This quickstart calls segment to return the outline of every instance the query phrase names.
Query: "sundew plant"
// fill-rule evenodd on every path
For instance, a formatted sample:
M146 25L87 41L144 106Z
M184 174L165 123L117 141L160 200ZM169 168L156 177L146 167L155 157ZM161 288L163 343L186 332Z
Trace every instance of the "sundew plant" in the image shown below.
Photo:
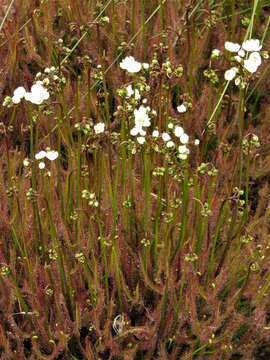
M270 119L269 46L270 2L266 0L48 0L12 0L0 2L0 88L1 92L0 125L0 358L4 360L104 360L270 359Z

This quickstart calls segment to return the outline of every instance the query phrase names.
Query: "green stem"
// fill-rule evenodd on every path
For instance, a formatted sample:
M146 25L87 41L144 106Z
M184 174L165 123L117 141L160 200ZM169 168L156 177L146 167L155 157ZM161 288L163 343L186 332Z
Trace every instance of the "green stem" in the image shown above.
M174 250L173 251L171 258L171 263L174 260L177 253L182 246L183 243L185 238L186 234L188 219L188 213L189 193L189 174L187 169L185 169L185 172L182 187L182 218L181 227L178 239Z
M217 112L222 101L225 94L230 83L230 81L227 81L222 92L218 101L212 113L208 122L207 123L207 128L212 122L212 121L214 118Z

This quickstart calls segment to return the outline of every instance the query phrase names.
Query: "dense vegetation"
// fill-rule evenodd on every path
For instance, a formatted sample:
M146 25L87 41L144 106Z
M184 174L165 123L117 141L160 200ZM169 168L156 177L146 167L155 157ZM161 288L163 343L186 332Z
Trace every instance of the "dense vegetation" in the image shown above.
M0 133L0 358L4 360L21 359L109 359L113 360L168 359L270 359L270 216L269 67L268 54L269 44L270 2L260 0L55 0L14 0L1 2L0 31L1 70L0 75L1 104Z

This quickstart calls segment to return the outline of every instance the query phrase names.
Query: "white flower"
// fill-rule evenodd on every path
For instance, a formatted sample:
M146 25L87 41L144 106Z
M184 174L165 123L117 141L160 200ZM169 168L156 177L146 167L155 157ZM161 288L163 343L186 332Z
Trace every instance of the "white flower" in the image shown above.
M211 55L212 58L218 58L220 56L221 52L219 49L213 49Z
M251 73L255 73L257 71L258 67L253 61L248 60L244 60L244 67L247 71Z
M183 153L185 154L180 154L178 155L180 159L185 160L187 159L188 155L189 154Z
M26 167L28 167L30 164L30 162L28 158L25 158L23 161L23 165Z
M99 134L104 132L105 128L105 124L101 122L97 123L94 127L94 130L96 134Z
M139 109L135 109L134 112L135 122L135 126L131 129L130 134L133 136L137 136L138 134L142 137L146 135L146 131L142 128L144 127L148 127L151 125L149 115L148 117L148 113L150 109L149 107L140 106ZM142 139L138 140L141 141L141 140Z
M139 100L141 97L141 96L138 89L135 89L135 97L134 95L135 99L135 100Z
M185 153L189 153L189 149L185 146L187 145L180 145L178 148L179 153L184 154Z
M17 88L14 90L14 91L13 95L17 97L23 98L25 96L26 92L25 88L21 86Z
M46 152L42 150L43 151L41 151L36 154L35 153L35 158L36 160L40 160L46 157Z
M130 97L135 94L135 100L139 100L141 97L138 89L133 90L132 86L130 84L129 87L128 85L126 89L127 91L127 97Z
M245 50L249 52L253 52L254 51L256 52L261 50L262 46L260 43L261 42L257 39L251 39L243 42L242 47Z
M152 133L152 136L156 138L159 136L159 131L158 130L154 130Z
M145 136L146 135L146 131L142 129L144 128L137 126L136 126L132 128L130 132L131 135L133 136L137 136L139 133L141 136Z
M14 96L13 95L12 100L13 104L19 104L21 102L21 98Z
M25 99L28 101L29 101L34 104L39 105L49 98L49 94L48 90L44 87L41 81L37 81L37 82L33 84L31 88L31 92L27 92L25 95Z
M16 88L13 93L12 101L15 105L16 104L20 103L21 99L23 99L26 93L26 92L25 88L20 86L21 87Z
M59 154L57 151L51 150L49 151L47 151L46 154L46 158L50 160L51 161L53 161L58 158Z
M164 132L162 134L162 138L164 142L166 142L170 140L171 138L171 137L168 133Z
M260 65L261 65L261 57L259 53L260 52L252 52L247 60L244 60L244 68L251 73L255 73Z
M250 55L248 60L253 61L258 67L260 66L262 62L260 53L258 52L252 52Z
M180 126L176 126L174 130L174 133L176 137L179 137L184 134L184 129Z
M120 67L125 70L126 70L130 73L136 73L140 71L142 67L141 63L136 61L133 56L129 56L122 60L121 64L120 62Z
M143 144L145 143L145 139L142 135L141 137L137 137L137 139L138 143L142 145Z
M237 77L236 79L235 77L235 85L238 86L240 85L241 81L241 77Z
M150 120L150 116L149 118L148 113L149 109L143 106L140 106L139 109L136 109L134 110L135 124L136 127L148 127L151 125Z
M138 132L139 134L139 129L135 127L133 127L130 131L130 135L135 136L137 136Z
M183 160L187 159L188 155L190 152L188 148L187 149L186 145L180 145L178 148L179 153L178 157Z
M200 140L199 139L195 139L194 141L194 145L197 146L200 144Z
M42 162L40 162L38 166L39 166L39 169L44 169L45 168L45 164L42 160Z
M240 56L236 55L235 57L234 55L234 59L238 62L241 63L242 59Z
M53 150L49 150L47 151L41 150L41 151L35 154L35 158L36 160L40 160L46 158L50 160L50 161L54 161L59 155L58 151Z
M177 111L180 113L183 113L187 111L187 107L183 104L177 107Z
M225 49L230 52L237 52L239 51L241 47L238 43L235 43L227 41L225 43Z
M238 68L236 67L232 67L232 68L226 71L224 75L225 80L230 81L235 77L238 71Z
M173 129L174 125L174 124L170 122L168 125L168 129Z
M187 159L188 156L190 152L188 148L187 149L186 145L180 145L178 148L179 153L178 157L183 160Z
M238 54L240 57L244 57L245 55L245 51L242 49L241 48L238 52Z
M139 129L139 133L141 136L145 136L146 135L146 131L141 128Z
M171 148L175 146L174 142L170 140L170 141L167 142L166 145L167 148Z
M147 63L143 63L142 66L145 70L148 70L149 68L149 64Z
M180 142L183 144L187 144L189 140L189 136L185 133L181 135L180 138Z

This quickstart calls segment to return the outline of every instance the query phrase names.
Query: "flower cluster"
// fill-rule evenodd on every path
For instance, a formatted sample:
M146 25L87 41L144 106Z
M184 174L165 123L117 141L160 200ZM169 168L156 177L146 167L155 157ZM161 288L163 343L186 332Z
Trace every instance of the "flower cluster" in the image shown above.
M242 145L243 153L246 155L250 154L248 153L256 149L260 148L261 144L258 136L254 134L248 134L242 141Z
M240 44L227 41L225 43L225 48L228 52L233 54L231 59L235 65L227 70L224 75L226 81L230 81L234 79L235 85L240 86L243 88L246 87L245 76L253 74L257 71L262 62L262 58L268 59L268 55L266 51L261 51L262 47L258 39L250 39L244 41L241 46Z
M169 58L165 58L163 63L160 59L158 52L155 52L152 59L150 67L151 69L151 75L155 77L160 75L161 74L165 75L167 77L168 81L169 79L173 81L177 79L182 77L184 70L182 65L180 64L175 65L171 62ZM166 53L168 49L164 45L163 43L160 43L159 49L164 55L164 51Z
M128 85L126 88L127 93L126 97L129 98L133 96L134 96L135 100L140 100L141 96L139 91L138 89L134 89L133 90L132 85Z
M100 123L97 123L94 127L95 134L99 134L104 132L105 128L105 124L102 122L98 122Z
M177 106L177 111L180 113L185 113L192 108L192 100L189 94L187 93L185 93L180 96L180 98L181 104Z
M218 49L213 49L211 55L211 59L214 59L219 58L220 54L221 56L221 51Z
M26 92L25 88L20 86L21 87L16 88L13 93L12 100L13 104L17 104L20 103L21 100L25 97L26 93Z
M26 92L25 96L24 96L27 101L29 101L34 104L38 105L42 104L46 99L47 101L49 97L49 93L48 90L44 87L43 82L39 81L37 81L31 88L31 92Z
M42 160L46 158L51 161L53 161L57 159L59 155L58 151L52 150L45 150L47 151L42 150L41 151L35 154L35 159L38 160ZM45 163L44 161L40 161L38 166L39 166L40 169L44 169L45 167Z
M37 105L41 105L44 101L48 99L50 95L48 91L44 86L42 81L36 81L32 86L30 92L27 92L24 87L20 86L14 90L13 95L12 97L6 97L3 103L3 106L9 106L12 104L16 104L16 105L20 103L22 99L24 99L32 103Z
M104 133L105 129L105 123L101 122L99 122L94 125L92 121L85 121L85 119L81 120L83 121L74 124L74 128L78 131L82 132L83 134L87 136L89 135L96 134L96 135Z
M161 134L161 138L167 149L173 149L177 147L178 152L177 153L177 157L182 160L186 160L187 159L190 152L190 151L188 147L189 140L190 142L189 136L184 130L181 126L177 125L175 126L171 121L168 125L168 132L162 132ZM152 133L152 137L156 139L160 136L159 132L156 128ZM194 145L199 145L199 141L197 138L194 142ZM177 145L177 141L178 143L180 145Z
M187 145L189 141L189 136L185 133L183 128L180 126L174 126L171 122L168 126L170 130L172 130L175 137L180 141L180 145L178 147L178 155L179 159L184 160L186 160L190 152L190 151L187 146ZM175 144L171 139L171 135L166 132L162 132L162 139L166 144L166 148L171 148L175 146Z
M141 144L145 143L145 139L146 131L142 128L146 127L149 127L151 124L150 118L148 114L151 108L141 105L139 108L134 110L134 114L135 126L131 129L130 134L133 136L138 136L137 141Z
M149 64L147 63L141 63L135 60L136 59L132 56L127 56L122 60L120 64L120 68L132 74L135 73L140 72L142 68L146 70L149 68Z
M99 206L99 202L98 201L95 193L91 193L89 190L85 189L83 190L82 191L82 198L88 200L88 204L90 207L97 208Z
M177 107L177 111L180 113L185 113L187 111L187 107L184 103L182 104Z
M36 105L41 105L44 101L48 100L50 96L50 91L48 90L53 90L53 92L59 92L66 83L65 77L61 74L60 69L58 69L53 66L44 69L44 72L38 72L32 85L30 92L29 92L22 86L17 87L14 91L12 96L6 96L4 100L3 105L4 106L10 107L18 104L24 99Z
M35 77L36 82L37 81L42 81L42 83L46 88L50 87L53 91L54 92L59 92L66 83L66 79L61 72L59 68L54 68L56 67L52 66L44 69L44 72L38 72Z

